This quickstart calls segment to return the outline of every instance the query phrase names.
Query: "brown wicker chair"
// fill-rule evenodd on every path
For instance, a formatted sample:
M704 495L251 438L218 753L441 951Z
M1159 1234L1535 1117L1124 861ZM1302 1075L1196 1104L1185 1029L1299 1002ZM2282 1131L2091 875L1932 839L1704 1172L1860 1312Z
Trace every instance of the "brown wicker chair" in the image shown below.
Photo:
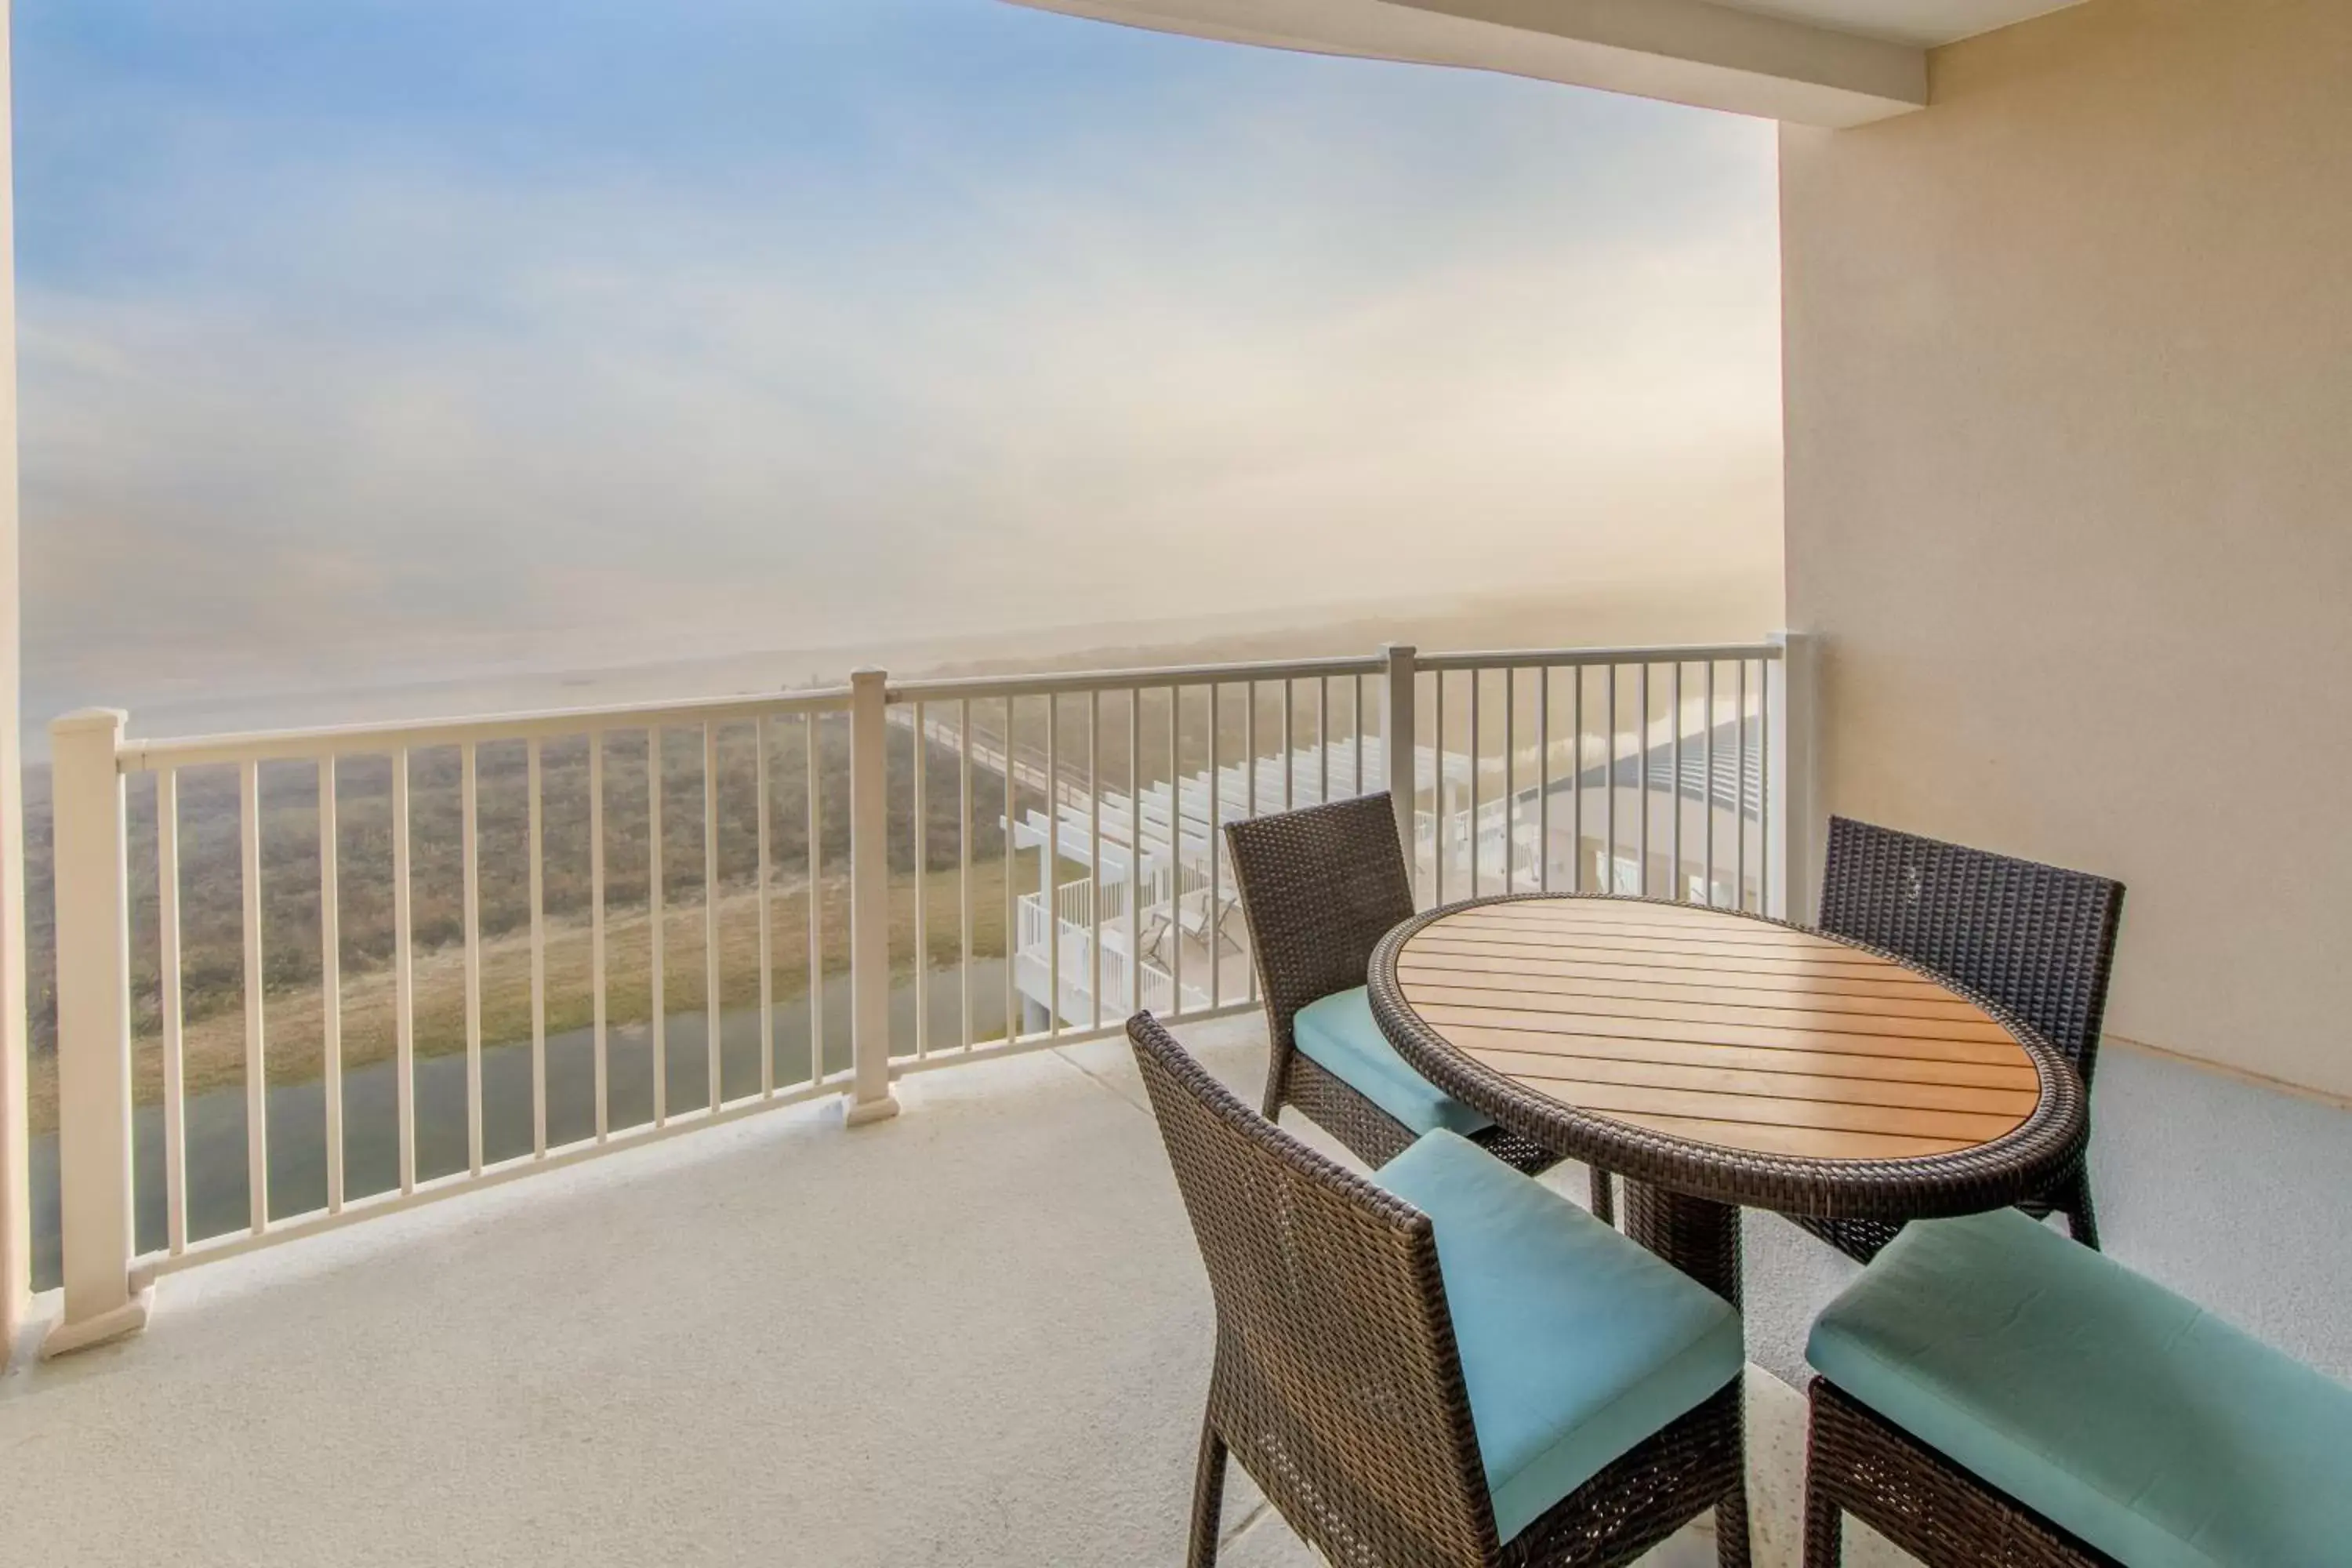
M1223 829L1251 939L1267 1021L1270 1051L1264 1113L1276 1121L1285 1104L1296 1107L1369 1164L1379 1166L1411 1144L1419 1132L1297 1047L1294 1023L1302 1008L1335 994L1365 986L1370 956L1384 934L1416 912L1389 795L1379 794L1230 823ZM1535 1174L1558 1163L1560 1156L1523 1137L1490 1124L1473 1138L1515 1168ZM1592 1182L1592 1212L1605 1219L1613 1217L1609 1183L1596 1171Z
M1914 1223L1816 1318L1806 1348L1812 1379L1806 1490L1806 1568L1838 1568L1845 1514L1856 1517L1930 1568L2107 1568L2126 1563L2314 1564L2352 1562L2352 1502L2344 1455L2352 1450L2352 1388L2284 1354L2187 1300L2013 1209Z
M1431 1216L1407 1201L1327 1160L1250 1110L1200 1067L1148 1014L1136 1016L1128 1029L1209 1276L1216 1308L1216 1352L1199 1450L1188 1564L1213 1568L1226 1458L1237 1459L1294 1530L1335 1563L1376 1568L1627 1564L1708 1509L1719 1509L1718 1556L1727 1566L1748 1563L1738 1375L1636 1442L1504 1541L1500 1538ZM1620 1246L1719 1312L1720 1303L1612 1233L1593 1226L1587 1239ZM1429 1142L1467 1151L1451 1133L1431 1132ZM1614 1302L1598 1309L1608 1319L1635 1310ZM1738 1364L1736 1320L1727 1356ZM1522 1179L1479 1161L1504 1182Z
M2040 1515L2010 1499L1817 1376L1810 1384L1804 1568L1841 1568L1844 1515L1850 1513L1930 1568L1973 1568L1981 1563L2005 1568L2124 1568L2121 1564Z
M1997 855L1840 817L1831 821L1819 926L1825 931L1868 944L1945 975L2011 1011L2041 1031L2077 1070L2087 1093L2094 1071L2125 888L2104 878ZM2047 1193L2019 1205L2038 1217L2062 1212L2073 1237L2095 1249L2099 1243L2086 1163ZM1796 1223L1865 1264L1899 1234L1900 1220L1805 1218Z

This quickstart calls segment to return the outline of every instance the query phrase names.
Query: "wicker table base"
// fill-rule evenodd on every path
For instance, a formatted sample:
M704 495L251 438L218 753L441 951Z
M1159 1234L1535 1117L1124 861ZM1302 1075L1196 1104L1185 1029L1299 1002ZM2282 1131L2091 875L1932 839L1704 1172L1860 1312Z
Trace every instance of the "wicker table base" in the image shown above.
M1741 1303L1739 1275L1740 1249L1739 1210L1730 1205L1689 1196L1629 1179L1623 1183L1625 1233L1738 1309Z

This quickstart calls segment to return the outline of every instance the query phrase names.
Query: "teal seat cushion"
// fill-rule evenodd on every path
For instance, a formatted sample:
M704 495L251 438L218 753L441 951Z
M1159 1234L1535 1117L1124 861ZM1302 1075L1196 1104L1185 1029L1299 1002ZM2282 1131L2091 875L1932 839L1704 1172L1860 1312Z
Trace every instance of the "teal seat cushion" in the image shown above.
M1448 1131L1427 1133L1375 1174L1374 1181L1430 1215L1472 1415L1500 1538L1507 1542L1612 1461L1716 1394L1741 1373L1744 1356L1740 1320L1728 1304L1584 1210Z
M1318 999L1297 1011L1292 1023L1296 1047L1418 1134L1441 1128L1467 1135L1491 1126L1490 1119L1443 1092L1412 1068L1390 1043L1370 1013L1367 990L1359 987Z
M2352 1563L2352 1392L2143 1278L2012 1210L1910 1226L1816 1321L1807 1352L1812 1365L1840 1389L1991 1485L2132 1568L2217 1568L2223 1564L2311 1564Z

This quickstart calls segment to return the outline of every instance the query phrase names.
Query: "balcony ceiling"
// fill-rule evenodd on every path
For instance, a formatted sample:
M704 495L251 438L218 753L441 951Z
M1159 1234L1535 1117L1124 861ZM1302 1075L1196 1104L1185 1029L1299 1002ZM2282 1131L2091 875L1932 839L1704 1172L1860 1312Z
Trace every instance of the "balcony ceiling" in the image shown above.
M1162 31L1267 47L1491 70L1807 124L1843 128L1916 110L1927 105L1927 49L2074 4L2072 0L1013 0L1016 4Z
M2079 4L2081 0L1720 0L1724 6L1917 47L1935 47Z

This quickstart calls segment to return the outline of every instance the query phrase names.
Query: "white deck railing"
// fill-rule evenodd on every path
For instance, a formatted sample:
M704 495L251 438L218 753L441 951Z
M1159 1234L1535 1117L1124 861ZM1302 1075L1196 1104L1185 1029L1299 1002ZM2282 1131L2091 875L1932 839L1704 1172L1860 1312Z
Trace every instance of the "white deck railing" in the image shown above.
M845 687L761 698L175 740L131 739L118 711L73 714L54 725L63 1317L58 1349L137 1327L159 1272L761 1109L839 1094L853 1125L893 1113L896 1076L1108 1032L1137 1005L1191 1018L1250 1007L1256 991L1221 840L1228 820L1381 788L1392 794L1422 902L1526 889L1609 889L1782 911L1806 851L1810 693L1801 640L1749 645L1362 658L898 683L863 670ZM241 922L243 1205L229 1215L192 1205L181 781L234 777ZM347 1121L341 805L365 770L388 773L391 1159L360 1183ZM272 1125L287 1126L269 1069L272 1006L290 1006L263 940L289 899L316 909L320 1127L324 1183L273 1193ZM551 1047L550 777L559 751L563 770L584 769L588 1026ZM499 820L491 868L527 886L528 926L499 940L529 950L528 1034L486 1037L485 799ZM458 917L446 951L428 951L415 931L417 777L455 768L455 844L429 846L436 868L454 858ZM152 804L156 991L134 1058L132 798ZM418 1048L419 963L461 971L463 1084ZM273 873L263 805L292 777L316 802L301 878ZM613 814L625 805L643 816L643 904L611 908ZM644 945L648 1006L644 1026L612 1016L614 921ZM671 1005L667 951L680 915L700 932L700 1025ZM420 1155L420 1069L463 1106L442 1171ZM664 869L664 805L693 800L676 784L699 785L700 864ZM730 1007L726 943L755 929L758 999ZM528 1145L510 1103L494 1137L485 1067L495 1057L502 1081L528 1079ZM644 755L643 801L613 799L607 760ZM648 1055L650 1103L616 1095L616 1063ZM787 959L803 994L783 995L775 925L805 927ZM160 1118L134 1103L148 1052L160 1065ZM845 1051L829 1056L828 995L850 1017ZM1025 894L1014 851L1040 852ZM1062 858L1083 862L1086 879L1060 881ZM802 847L784 865L774 840L797 835ZM699 767L668 739L697 738ZM156 1123L135 1152L134 1115Z

